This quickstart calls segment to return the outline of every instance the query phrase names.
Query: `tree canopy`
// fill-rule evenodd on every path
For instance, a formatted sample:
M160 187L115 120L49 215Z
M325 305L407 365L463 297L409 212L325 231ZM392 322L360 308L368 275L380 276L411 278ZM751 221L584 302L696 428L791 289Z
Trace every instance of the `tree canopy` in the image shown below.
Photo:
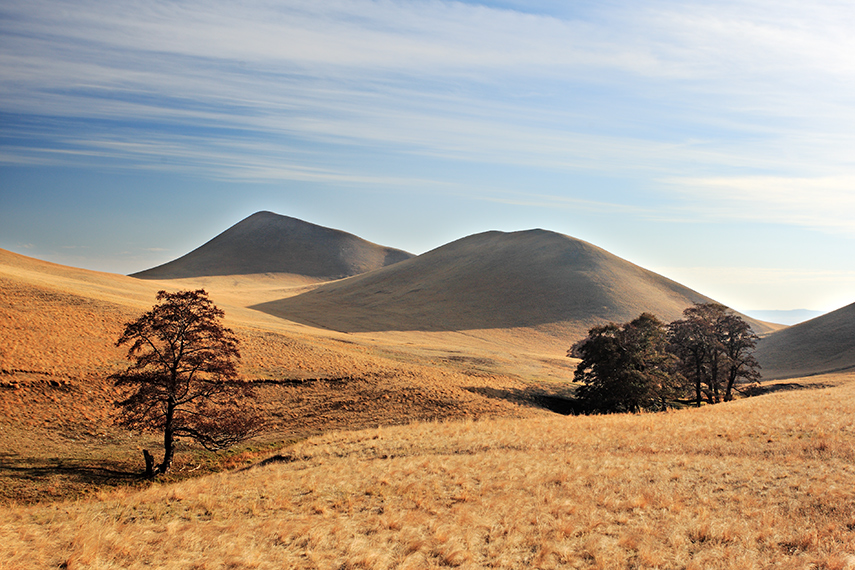
M236 362L240 357L237 337L221 323L224 313L211 302L206 291L157 292L157 305L127 325L116 346L129 345L127 357L131 362L127 369L111 376L116 386L124 392L125 398L115 403L122 411L118 422L125 427L163 433L164 457L155 469L150 454L145 451L148 476L167 472L172 463L177 439L187 437L212 450L230 446L256 434L261 426L261 421L251 405L254 393L251 385L238 379Z
M652 314L644 313L634 320L622 325L610 324L592 328L587 337L572 348L570 353L582 359L575 372L575 379L582 384L575 395L585 411L605 413L663 409L676 390L675 378L672 372L674 358L668 351L667 337L665 325Z

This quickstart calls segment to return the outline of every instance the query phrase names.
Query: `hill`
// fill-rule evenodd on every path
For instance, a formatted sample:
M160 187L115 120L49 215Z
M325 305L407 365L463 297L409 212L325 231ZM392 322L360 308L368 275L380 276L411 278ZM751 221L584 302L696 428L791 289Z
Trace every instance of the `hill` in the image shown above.
M320 226L270 212L262 211L249 216L193 251L173 261L132 275L141 279L170 279L212 276L280 273L306 276L324 280L337 279L366 272L410 258L412 254L372 243L348 233Z
M83 377L92 374L110 374L112 364L123 356L113 345L124 323L150 305L155 291L153 285L124 276L67 267L0 250L0 370L2 374L33 374L60 378Z
M157 290L206 288L241 341L241 376L256 384L262 413L269 419L269 431L252 445L265 447L328 431L438 419L472 417L525 416L547 413L536 402L542 390L519 376L529 369L539 378L556 377L566 381L571 377L570 363L560 351L545 363L522 354L511 364L499 361L464 337L414 353L412 339L400 336L380 341L305 327L245 307L306 288L305 281L289 275L252 275L159 281L71 268L0 250L0 450L0 503L10 500L27 502L76 497L104 486L139 484L140 448L157 449L157 436L127 432L111 423L117 394L107 376L126 366L125 351L114 346L125 324L153 306ZM179 478L216 466L191 445L181 455L175 473Z
M258 305L254 308L297 322L345 332L408 331L450 331L534 328L569 340L583 336L591 326L608 322L625 322L649 311L666 321L678 319L685 308L697 302L711 302L709 298L680 284L630 263L584 241L542 229L509 233L493 231L467 237L401 263L334 283L329 283L299 295ZM767 324L751 320L756 331L763 333L772 330Z
M777 332L761 339L755 354L761 365L764 378L784 378L844 370L855 368L855 303L843 308Z
M855 372L779 383L780 392L714 406L655 414L567 417L546 411L540 403L572 378L572 360L563 357L564 336L586 320L626 320L648 309L669 320L701 295L579 240L538 230L528 232L479 234L389 267L321 286L283 274L250 274L155 281L65 267L0 250L0 560L14 568L208 567L467 567L852 568L855 564L855 507L851 410L855 401ZM157 436L132 434L110 424L114 391L105 376L125 364L123 352L113 344L123 324L151 306L156 291L205 285L241 340L242 375L255 383L272 432L227 456L211 456L189 446L183 448L172 479L149 485L139 479L139 448L156 448ZM840 367L851 361L855 304L770 337L760 344L780 366ZM328 323L328 329L310 327L249 308L282 306L286 295ZM530 339L535 329L557 335L554 350ZM197 477L229 466L246 467L265 455L259 466ZM469 330L469 326L513 328Z

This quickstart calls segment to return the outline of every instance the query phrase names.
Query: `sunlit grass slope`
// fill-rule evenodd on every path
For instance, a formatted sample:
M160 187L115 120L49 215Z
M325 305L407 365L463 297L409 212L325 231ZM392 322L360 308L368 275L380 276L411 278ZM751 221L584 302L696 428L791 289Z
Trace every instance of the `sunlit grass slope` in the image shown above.
M125 324L152 306L157 289L177 290L204 287L226 314L225 322L241 338L241 376L257 383L258 402L268 420L268 429L253 445L266 446L329 431L452 417L521 416L547 412L532 406L531 384L520 376L545 379L550 389L554 381L572 378L572 368L562 346L546 349L536 344L533 355L519 351L522 334L509 334L498 345L487 331L484 337L459 333L422 338L415 334L390 333L387 338L360 337L313 329L249 309L248 305L280 298L313 285L304 277L289 275L247 275L164 281L146 280L61 266L0 250L0 503L43 501L89 495L103 485L134 483L141 466L141 448L156 449L156 440L112 426L113 402L119 397L107 377L127 364L123 350L114 345ZM179 460L190 460L193 450L188 448ZM201 472L186 465L185 475Z
M449 567L472 568L854 568L855 560L855 375L826 377L804 390L777 393L720 405L660 414L591 417L547 417L417 424L319 436L300 443L264 466L136 492L113 492L91 502L14 508L0 513L0 558L11 568L432 568Z

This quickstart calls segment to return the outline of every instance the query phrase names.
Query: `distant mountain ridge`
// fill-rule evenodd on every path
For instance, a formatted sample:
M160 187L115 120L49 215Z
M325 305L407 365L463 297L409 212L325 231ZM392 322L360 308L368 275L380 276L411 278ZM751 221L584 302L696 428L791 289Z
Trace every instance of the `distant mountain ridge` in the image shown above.
M793 325L821 316L823 313L819 311L804 309L796 309L794 310L760 310L746 311L746 313L764 321L786 325Z
M90 284L120 282L105 294L110 303L126 305L131 291L148 291L142 280L205 277L198 282L223 289L238 306L259 310L296 323L343 332L461 332L468 338L499 339L510 352L522 345L540 347L544 342L567 346L597 324L629 321L642 312L652 312L665 322L680 318L685 307L711 299L678 283L644 269L584 241L542 229L507 233L495 231L465 237L417 257L402 251L373 244L353 235L268 212L257 212L178 260L133 275L141 281L52 264L0 250L0 266L11 276L3 292L11 295L22 275L39 285L62 289L68 284L87 283L81 294L88 294ZM762 338L756 352L765 379L785 378L855 369L855 303L836 311L784 329L756 319L745 318ZM219 276L248 275L246 279L219 280ZM150 300L137 298L131 304L145 307ZM250 282L252 295L239 288ZM477 329L488 333L469 334Z
M362 332L392 330L416 330L435 331L551 327L560 335L584 335L591 326L608 322L626 322L645 312L652 312L665 321L681 318L683 309L695 303L712 302L710 298L657 274L635 265L589 243L557 233L538 229L511 233L494 231L469 236L403 262L337 282L325 284L307 293L252 307L290 320L345 332ZM771 330L765 323L748 319L759 333Z
M229 275L242 275L260 273L287 273L327 280L337 279L362 273L411 258L413 255L404 251L375 244L345 232L320 226L267 211L260 211L246 218L186 255L165 264L130 275L142 279L169 279Z

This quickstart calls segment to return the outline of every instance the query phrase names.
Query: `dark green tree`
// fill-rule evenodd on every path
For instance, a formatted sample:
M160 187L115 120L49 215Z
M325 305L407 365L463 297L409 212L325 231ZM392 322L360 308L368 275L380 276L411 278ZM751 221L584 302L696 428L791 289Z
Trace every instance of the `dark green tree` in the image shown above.
M575 370L575 380L582 384L576 392L576 398L583 411L596 413L637 412L644 410L660 410L668 407L668 402L677 395L679 384L673 372L674 357L668 352L667 333L665 325L652 314L644 313L631 322L619 325L613 323L590 329L588 336L571 348L570 355L582 359Z
M111 376L116 386L124 392L124 399L115 403L122 411L118 422L127 428L163 433L164 454L161 463L155 468L152 455L144 450L147 476L168 472L173 461L176 439L189 438L212 450L228 447L258 433L262 423L251 404L254 397L252 385L239 380L236 365L239 358L238 341L233 332L220 323L224 313L211 302L204 290L172 292L158 291L155 306L136 320L128 323L116 346L129 345L127 356L131 363L126 370Z

